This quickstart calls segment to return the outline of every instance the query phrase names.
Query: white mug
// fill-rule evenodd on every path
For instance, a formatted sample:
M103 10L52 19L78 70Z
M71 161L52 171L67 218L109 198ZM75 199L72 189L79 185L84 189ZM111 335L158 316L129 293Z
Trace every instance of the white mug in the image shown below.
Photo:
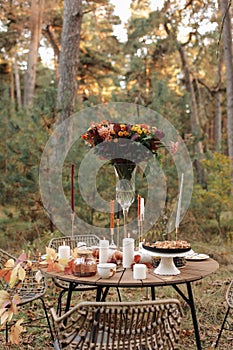
M116 264L112 263L101 263L97 264L97 269L98 273L102 278L106 279L112 277L116 272Z

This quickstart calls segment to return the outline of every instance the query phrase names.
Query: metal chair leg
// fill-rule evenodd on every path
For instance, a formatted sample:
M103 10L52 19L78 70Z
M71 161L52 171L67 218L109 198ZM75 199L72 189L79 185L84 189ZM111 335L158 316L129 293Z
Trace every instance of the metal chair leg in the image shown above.
M227 311L224 318L220 331L215 345L215 348L217 348L218 344L220 339L225 325L230 309L230 307L228 307Z
M9 334L8 329L8 323L6 323L6 328L5 329L6 333L5 337L6 341L6 343L8 343L8 339L9 337L8 332Z
M54 341L54 337L50 321L48 315L45 303L42 297L38 298L41 300L45 315L49 329L51 335L52 341ZM9 328L8 323L6 323L5 330L5 335L6 343L8 343L9 339Z
M67 291L68 290L64 289L59 293L58 300L57 309L57 313L60 317L61 316L62 304L62 299L66 291L67 293Z
M48 315L45 303L42 297L40 299L42 303L45 315L48 325L52 340L53 341L54 341L54 337L50 321Z
M117 288L117 292L119 301L121 302L122 301L120 292L118 286Z

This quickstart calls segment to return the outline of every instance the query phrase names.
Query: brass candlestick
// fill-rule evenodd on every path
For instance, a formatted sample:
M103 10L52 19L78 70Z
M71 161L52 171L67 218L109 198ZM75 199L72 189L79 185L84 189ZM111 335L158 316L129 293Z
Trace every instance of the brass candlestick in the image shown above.
M176 242L178 239L178 227L176 227Z
M110 247L115 248L116 246L114 242L114 237L113 239L114 235L114 228L110 228L111 240L111 242Z
M119 246L120 242L119 244L120 238L120 219L118 218L116 219L117 229L117 247L119 250Z
M71 235L73 239L74 233L74 220L75 214L73 211L71 214L71 225L72 223L71 230Z

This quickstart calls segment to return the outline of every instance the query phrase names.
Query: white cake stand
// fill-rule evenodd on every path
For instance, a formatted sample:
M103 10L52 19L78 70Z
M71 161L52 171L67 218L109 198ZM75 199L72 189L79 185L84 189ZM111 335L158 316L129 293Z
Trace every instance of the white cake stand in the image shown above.
M180 270L175 266L174 261L174 257L182 257L186 256L188 252L178 253L162 253L152 252L145 249L142 251L152 256L160 257L161 259L160 263L159 263L158 267L155 268L154 273L160 275L176 275L180 274Z

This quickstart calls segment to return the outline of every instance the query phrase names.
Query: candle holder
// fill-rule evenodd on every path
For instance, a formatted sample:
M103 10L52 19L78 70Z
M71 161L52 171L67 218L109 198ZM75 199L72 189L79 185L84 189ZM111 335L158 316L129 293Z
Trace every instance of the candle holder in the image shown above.
M138 220L138 244L140 244L142 237L142 231L141 228L142 230L141 224L141 220Z
M117 227L117 248L121 247L119 246L120 242L119 244L120 240L120 220L118 217L116 221Z
M75 214L73 211L71 214L71 233L72 239L74 236L74 222Z
M179 195L177 208L177 212L175 225L176 231L176 242L177 240L178 231L180 220L181 209L182 199L183 183L184 179L184 175L183 172L181 175L181 179Z
M178 239L178 226L175 231L175 238L177 242Z
M112 248L116 248L116 245L114 241L114 228L111 228L110 230L111 240L110 247Z

